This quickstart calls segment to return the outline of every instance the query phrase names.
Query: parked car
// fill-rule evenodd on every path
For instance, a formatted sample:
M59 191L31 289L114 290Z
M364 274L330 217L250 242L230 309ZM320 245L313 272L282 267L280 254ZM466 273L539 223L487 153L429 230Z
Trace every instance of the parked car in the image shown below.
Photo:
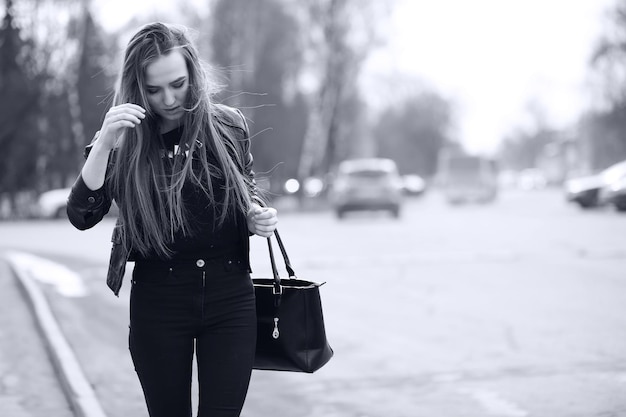
M609 167L597 174L593 175L579 177L568 180L564 183L565 190L565 194L567 201L573 202L586 209L596 207L603 203L600 198L600 191L605 188L610 186L618 181L626 175L626 161L622 161Z
M71 190L71 188L65 188L61 189L54 189L41 193L38 198L36 212L38 217L50 219L53 218L61 218L66 216L66 212L67 200Z
M602 188L599 193L599 203L602 205L611 205L615 207L618 211L622 212L626 211L626 174L618 180Z
M404 194L410 196L420 196L425 192L426 188L426 182L421 176L413 174L409 174L402 176Z
M66 207L71 188L63 188L61 189L55 189L43 192L38 196L35 212L37 217L47 219L54 219L67 217ZM120 213L117 205L113 202L107 216L116 216Z
M348 211L367 210L388 210L395 218L399 217L402 203L403 183L396 164L393 160L384 158L347 159L339 164L336 177L330 193L330 200L337 216L342 219Z

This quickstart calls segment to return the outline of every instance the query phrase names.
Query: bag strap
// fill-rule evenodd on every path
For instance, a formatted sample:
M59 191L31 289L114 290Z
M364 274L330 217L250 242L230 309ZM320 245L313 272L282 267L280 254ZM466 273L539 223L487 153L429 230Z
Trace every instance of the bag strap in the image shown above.
M268 237L267 240L268 248L272 270L274 282L274 294L282 294L281 281L276 264L271 237ZM275 236L282 254L286 269L290 278L296 278L295 273L292 267L287 254L283 243L277 230L273 231Z
M281 251L282 255L289 278L296 278L296 276L295 272L292 267L284 245L280 236L277 229L274 231L274 235Z
M276 264L272 245L270 237L268 237L267 240L268 247L273 276L274 282L274 294L279 296L282 292L281 281Z

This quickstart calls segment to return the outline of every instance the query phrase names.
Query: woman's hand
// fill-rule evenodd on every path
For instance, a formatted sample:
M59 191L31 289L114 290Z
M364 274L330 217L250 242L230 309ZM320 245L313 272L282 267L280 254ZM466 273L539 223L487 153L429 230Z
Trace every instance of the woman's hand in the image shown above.
M278 221L276 208L262 207L260 205L253 203L251 208L247 214L247 224L249 232L265 237L270 237L276 228Z
M114 149L120 136L125 129L134 127L140 124L145 117L145 109L135 104L126 103L121 105L115 106L110 109L105 116L102 127L98 134L93 147L81 172L83 180L89 189L94 190L98 190L103 186L105 179L108 160L110 152Z
M126 128L133 128L140 124L145 117L145 109L138 105L129 103L125 103L111 108L105 116L98 139L99 144L103 149L112 150L116 145L118 139Z

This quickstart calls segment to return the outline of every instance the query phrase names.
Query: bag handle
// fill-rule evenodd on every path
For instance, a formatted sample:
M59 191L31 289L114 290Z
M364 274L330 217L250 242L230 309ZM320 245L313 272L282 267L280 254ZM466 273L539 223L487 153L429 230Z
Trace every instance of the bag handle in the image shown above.
M270 259L274 281L274 293L277 294L283 293L280 285L281 281L276 264L271 237L268 237L267 240ZM289 278L296 278L295 272L292 267L285 248L281 238L277 230L275 230L274 235L279 246L285 265Z
M297 278L291 264L285 248L281 238L279 234L278 229L275 229L273 233L279 246L285 265L286 270L288 274L289 278ZM267 237L268 248L271 262L273 275L275 283L275 293L281 294L282 290L280 288L280 279L276 265L274 254L270 235L270 237ZM262 207L267 207L267 204L262 200L256 200L257 204L258 204Z
M289 278L296 278L296 276L295 272L292 267L290 261L283 243L279 233L277 229L274 231L274 235L280 249L285 265Z

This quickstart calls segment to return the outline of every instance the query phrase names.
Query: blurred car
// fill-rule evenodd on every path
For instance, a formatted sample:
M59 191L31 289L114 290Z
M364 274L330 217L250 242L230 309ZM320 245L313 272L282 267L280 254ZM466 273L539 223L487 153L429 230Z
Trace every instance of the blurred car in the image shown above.
M518 175L518 179L517 184L519 188L526 191L533 190L538 190L546 188L548 182L546 177L542 170L534 168L529 168L521 171Z
M413 174L410 174L402 176L403 186L403 190L406 195L413 196L418 196L424 193L426 187L426 183L422 177L418 175Z
M70 194L71 188L64 188L62 189L54 189L41 193L38 198L37 203L36 213L38 217L50 219L66 217L66 212L67 200Z
M36 206L35 213L37 217L47 219L54 219L67 217L66 207L71 188L64 188L60 189L55 189L44 192L39 195ZM119 214L119 210L114 201L112 204L107 216L116 216Z
M604 205L611 205L615 207L618 211L622 212L626 211L626 175L608 185L602 188L599 193L599 204Z
M367 210L388 210L395 218L399 217L402 203L403 182L398 172L397 165L393 160L384 158L347 159L339 164L336 177L330 193L330 200L337 216L342 219L348 211Z
M591 208L599 206L603 203L600 197L600 191L614 184L626 175L626 160L610 166L598 174L574 178L568 180L564 183L566 199L571 202L576 203L583 208Z

